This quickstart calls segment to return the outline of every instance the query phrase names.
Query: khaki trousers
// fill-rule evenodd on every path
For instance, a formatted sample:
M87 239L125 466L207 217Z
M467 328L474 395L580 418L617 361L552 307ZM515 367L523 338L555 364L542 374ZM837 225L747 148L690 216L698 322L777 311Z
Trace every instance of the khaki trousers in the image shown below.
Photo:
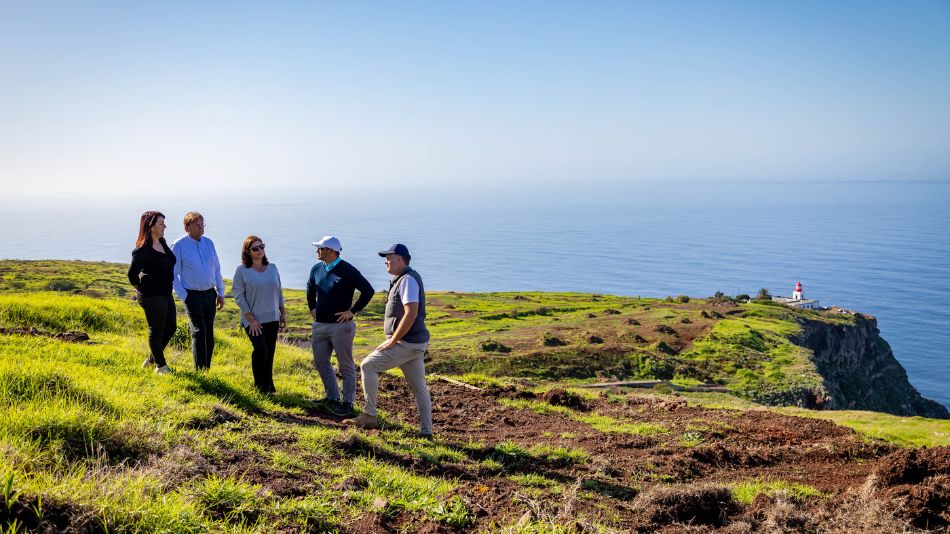
M432 426L431 399L425 379L425 371L424 358L428 343L407 343L399 340L396 345L383 351L374 351L363 360L360 365L365 401L363 412L376 417L379 385L379 374L395 367L400 367L414 395L420 419L420 433L425 434L432 434Z

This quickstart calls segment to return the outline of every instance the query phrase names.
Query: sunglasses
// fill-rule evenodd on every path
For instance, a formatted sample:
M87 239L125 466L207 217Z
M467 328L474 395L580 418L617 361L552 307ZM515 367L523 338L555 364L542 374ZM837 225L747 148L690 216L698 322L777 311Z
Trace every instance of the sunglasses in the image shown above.
M263 244L260 245L252 247L250 247L250 250L254 252L265 249L265 245Z

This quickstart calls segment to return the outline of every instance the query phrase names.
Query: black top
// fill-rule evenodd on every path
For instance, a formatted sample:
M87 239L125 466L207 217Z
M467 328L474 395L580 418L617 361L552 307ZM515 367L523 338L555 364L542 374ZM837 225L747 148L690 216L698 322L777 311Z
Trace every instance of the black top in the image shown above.
M172 296L173 271L177 259L163 238L160 242L164 250L164 254L157 251L148 243L132 251L132 260L128 273L130 284L139 286L141 293L143 297L160 296Z
M362 310L370 301L374 293L372 286L358 270L346 261L342 260L327 273L323 262L317 263L312 269L307 284L307 302L310 310L317 309L316 321L326 323L338 322L336 313L349 310L355 314ZM360 297L354 305L353 298L355 290L360 290Z

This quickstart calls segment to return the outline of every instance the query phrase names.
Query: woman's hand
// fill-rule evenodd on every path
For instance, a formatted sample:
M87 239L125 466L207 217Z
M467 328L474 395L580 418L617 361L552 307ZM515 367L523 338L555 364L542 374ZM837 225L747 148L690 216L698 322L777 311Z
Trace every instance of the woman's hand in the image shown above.
M286 324L286 313L282 311L280 314L279 321L279 328L281 329L285 328Z
M250 321L249 326L249 332L251 336L258 336L262 334L262 330L261 325L256 318Z

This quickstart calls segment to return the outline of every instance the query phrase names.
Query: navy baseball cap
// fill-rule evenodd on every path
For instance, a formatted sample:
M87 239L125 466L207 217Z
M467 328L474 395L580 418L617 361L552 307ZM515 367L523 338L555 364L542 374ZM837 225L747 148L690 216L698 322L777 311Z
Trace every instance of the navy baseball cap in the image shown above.
M411 257L408 249L405 245L396 243L390 246L387 250L379 251L379 256L384 257L390 254L396 254L402 256L407 260L411 259Z

